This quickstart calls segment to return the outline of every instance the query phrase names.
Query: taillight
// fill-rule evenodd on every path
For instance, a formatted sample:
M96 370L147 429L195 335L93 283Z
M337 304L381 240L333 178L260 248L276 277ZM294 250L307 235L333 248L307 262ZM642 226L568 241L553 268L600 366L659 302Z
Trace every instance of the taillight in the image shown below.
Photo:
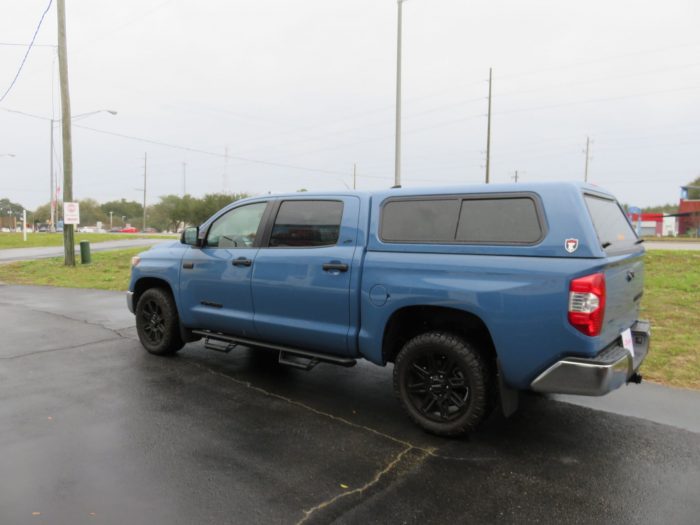
M569 297L568 318L571 325L587 336L596 336L600 334L604 318L606 296L605 277L603 273L598 273L572 280L570 284Z

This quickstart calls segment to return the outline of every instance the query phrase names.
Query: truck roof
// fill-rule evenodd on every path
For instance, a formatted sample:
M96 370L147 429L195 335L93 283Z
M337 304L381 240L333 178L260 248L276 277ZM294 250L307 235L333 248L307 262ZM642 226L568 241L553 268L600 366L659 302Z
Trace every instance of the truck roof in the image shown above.
M282 193L274 193L267 196L263 194L250 199L259 199L264 197L283 198L296 197L294 198L325 197L336 195L341 196L355 195L367 197L375 197L381 200L391 197L431 195L440 195L482 193L503 193L553 191L563 191L567 192L587 190L612 197L612 193L605 189L594 185L575 181L568 181L564 182L545 182L494 184L473 184L442 186L425 186L394 188L373 190L349 190Z

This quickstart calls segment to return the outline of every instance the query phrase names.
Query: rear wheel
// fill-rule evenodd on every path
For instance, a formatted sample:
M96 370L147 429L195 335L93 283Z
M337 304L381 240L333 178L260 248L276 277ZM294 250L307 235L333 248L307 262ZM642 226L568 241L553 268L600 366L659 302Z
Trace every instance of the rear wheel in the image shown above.
M144 292L139 299L136 308L136 322L137 332L141 343L148 352L158 355L172 355L182 348L184 344L179 331L179 319L176 306L171 294L162 288L151 288Z
M444 436L455 436L474 430L485 417L489 403L489 371L484 359L473 346L463 339L451 334L439 332L429 332L415 337L407 342L396 358L394 372L394 388L406 411L416 423L429 432Z

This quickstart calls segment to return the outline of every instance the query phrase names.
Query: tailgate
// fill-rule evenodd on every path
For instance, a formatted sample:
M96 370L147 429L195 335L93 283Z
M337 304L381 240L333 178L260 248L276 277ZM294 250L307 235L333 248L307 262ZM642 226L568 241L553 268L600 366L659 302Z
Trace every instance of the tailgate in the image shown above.
M606 287L606 307L603 328L601 337L606 345L620 336L621 332L629 328L638 320L641 300L643 292L644 273L643 252L608 258L608 264L601 270L605 273Z
M629 328L637 321L643 292L644 272L643 258L644 250L635 232L618 202L610 197L585 193L584 197L592 222L602 249L606 255L605 261L599 271L604 272L606 284L606 306L601 338L603 344L607 345L620 336L621 332Z

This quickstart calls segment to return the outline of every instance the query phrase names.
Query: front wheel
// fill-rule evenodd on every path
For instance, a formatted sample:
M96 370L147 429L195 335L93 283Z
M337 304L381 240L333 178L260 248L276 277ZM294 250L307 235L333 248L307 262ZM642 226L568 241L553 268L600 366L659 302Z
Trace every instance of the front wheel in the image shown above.
M485 417L489 403L489 371L484 359L477 350L461 338L451 334L439 332L429 332L415 337L407 342L396 358L394 372L394 389L409 416L426 431L443 436L456 436L474 430Z
M141 343L148 352L157 355L172 355L182 348L184 344L179 331L179 319L176 306L170 293L162 288L151 288L144 292L139 299L136 308L136 322L137 332Z

